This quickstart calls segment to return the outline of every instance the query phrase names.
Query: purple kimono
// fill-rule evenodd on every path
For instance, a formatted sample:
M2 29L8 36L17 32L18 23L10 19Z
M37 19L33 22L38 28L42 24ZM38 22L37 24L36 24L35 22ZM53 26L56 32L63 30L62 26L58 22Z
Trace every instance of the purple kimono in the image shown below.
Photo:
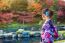
M55 37L56 39L58 36L57 30L54 26L52 22L53 21L49 19L46 21L45 22L42 26L41 35L41 43L53 43Z

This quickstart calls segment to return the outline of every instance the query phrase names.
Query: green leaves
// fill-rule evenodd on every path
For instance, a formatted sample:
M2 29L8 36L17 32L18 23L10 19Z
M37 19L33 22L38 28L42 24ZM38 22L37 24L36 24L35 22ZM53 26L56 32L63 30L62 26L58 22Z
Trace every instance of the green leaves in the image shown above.
M35 2L36 3L37 3L41 0L34 0Z
M27 9L28 4L27 0L1 0L1 2L0 4L3 4L1 5L0 6L0 10L8 10L21 11L26 11Z
M11 5L11 9L17 11L26 11L28 6L28 4L27 0L15 0Z

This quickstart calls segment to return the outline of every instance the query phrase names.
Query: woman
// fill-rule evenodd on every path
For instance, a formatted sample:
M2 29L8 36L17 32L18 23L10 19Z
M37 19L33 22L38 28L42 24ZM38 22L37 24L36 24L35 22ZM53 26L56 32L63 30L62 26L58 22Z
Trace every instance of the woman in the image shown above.
M57 38L58 36L58 35L57 31L52 22L53 12L54 11L52 11L47 8L43 10L42 15L42 19L45 20L44 24L42 25L41 36L41 43L53 43L54 42L54 38Z

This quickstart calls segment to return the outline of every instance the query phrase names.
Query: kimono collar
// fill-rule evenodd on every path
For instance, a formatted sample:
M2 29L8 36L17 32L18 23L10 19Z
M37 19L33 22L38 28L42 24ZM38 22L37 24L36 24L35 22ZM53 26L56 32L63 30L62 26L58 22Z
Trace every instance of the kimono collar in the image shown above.
M48 19L44 22L46 23L50 20L52 19Z

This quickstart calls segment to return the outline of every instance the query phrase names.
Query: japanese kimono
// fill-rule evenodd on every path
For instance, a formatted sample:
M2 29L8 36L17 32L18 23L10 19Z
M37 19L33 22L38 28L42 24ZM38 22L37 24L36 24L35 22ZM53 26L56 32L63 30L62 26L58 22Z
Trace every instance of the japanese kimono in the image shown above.
M54 42L54 38L57 38L58 36L57 29L53 24L51 19L47 19L49 20L46 20L44 24L42 25L41 34L41 43L53 43Z

